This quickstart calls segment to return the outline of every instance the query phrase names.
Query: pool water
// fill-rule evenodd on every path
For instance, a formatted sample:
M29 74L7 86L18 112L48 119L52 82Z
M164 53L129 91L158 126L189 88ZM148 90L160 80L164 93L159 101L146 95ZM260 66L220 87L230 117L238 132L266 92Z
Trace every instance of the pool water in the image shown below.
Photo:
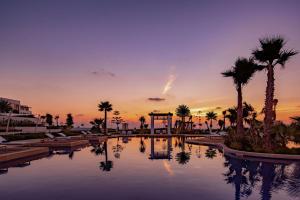
M5 200L26 199L60 200L73 199L103 199L107 200L114 199L152 200L167 199L177 200L188 199L211 199L215 200L234 199L300 199L300 163L283 161L275 163L256 160L242 160L230 157L226 157L218 150L211 147L185 144L183 138L119 138L109 139L105 144L86 147L76 151L56 151L50 156L29 162L3 170L0 176L0 197Z

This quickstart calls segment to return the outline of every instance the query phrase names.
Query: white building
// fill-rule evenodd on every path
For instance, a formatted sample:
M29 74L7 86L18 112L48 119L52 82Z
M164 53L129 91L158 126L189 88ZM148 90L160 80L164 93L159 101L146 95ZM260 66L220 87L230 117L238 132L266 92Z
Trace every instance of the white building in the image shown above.
M9 103L12 108L13 112L14 113L18 114L22 114L31 115L32 113L29 106L25 105L22 105L20 101L18 100L11 99L0 97L0 101L5 101Z

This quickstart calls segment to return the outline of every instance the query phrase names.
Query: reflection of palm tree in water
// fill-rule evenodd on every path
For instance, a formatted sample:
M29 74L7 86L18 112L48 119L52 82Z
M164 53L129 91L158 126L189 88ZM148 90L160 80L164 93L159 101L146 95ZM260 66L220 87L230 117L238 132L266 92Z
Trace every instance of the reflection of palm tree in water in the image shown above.
M293 197L299 197L300 195L300 162L293 164L293 170L289 175L289 179L287 183L287 190L289 194Z
M217 150L210 147L206 150L205 154L206 158L213 159L215 157L216 157L217 152L215 151Z
M139 150L141 153L145 153L146 148L143 138L141 137L140 143Z
M178 163L183 165L188 163L190 159L191 153L192 152L185 152L185 139L183 136L180 140L179 138L179 145L177 146L181 147L181 152L177 153L176 156L176 160Z
M112 147L112 149L114 153L114 157L118 159L120 158L120 153L123 151L124 147L118 143L119 142L119 138L117 138L117 143L116 145Z
M91 149L91 152L95 154L97 156L102 155L104 153L104 149L103 145L99 144L100 145L93 146L93 149Z
M298 174L299 176L294 179L291 178L287 172L285 164L276 164L268 162L263 162L242 160L230 157L225 157L226 161L224 164L225 167L229 168L229 171L224 174L226 183L235 185L235 199L239 199L242 197L247 197L251 195L253 188L258 184L256 183L261 182L261 187L260 192L262 200L269 200L272 196L272 192L277 191L286 187L288 188L288 192L292 195L299 194L300 189L300 166L298 171L295 167L291 174ZM289 185L290 180L297 180L298 177L298 180L295 185Z
M280 189L284 186L287 179L287 177L285 173L285 165L278 165L270 163L264 162L262 162L261 167L259 172L262 178L262 185L260 193L262 196L262 200L267 200L271 199L272 195L272 192Z
M99 168L103 170L101 171L110 171L113 167L113 162L109 160L108 159L107 144L107 142L104 142L104 147L105 157L105 161L100 162L100 166Z
M228 167L229 170L224 174L226 183L231 184L235 186L235 199L238 200L242 197L248 197L252 192L252 188L250 184L247 176L247 172L246 168L245 161L229 157L225 157L226 161L224 164L225 167Z

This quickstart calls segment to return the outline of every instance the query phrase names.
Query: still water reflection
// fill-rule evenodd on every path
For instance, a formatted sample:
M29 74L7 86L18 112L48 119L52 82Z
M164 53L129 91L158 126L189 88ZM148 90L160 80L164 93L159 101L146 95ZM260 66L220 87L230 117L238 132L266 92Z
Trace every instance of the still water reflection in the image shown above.
M54 150L52 155L32 161L27 161L22 164L6 165L0 165L0 189L1 199L85 199L167 199L279 199L300 199L300 163L283 161L277 162L254 160L244 160L223 156L222 152L212 147L185 144L184 138L116 138L102 144L97 144L78 150Z

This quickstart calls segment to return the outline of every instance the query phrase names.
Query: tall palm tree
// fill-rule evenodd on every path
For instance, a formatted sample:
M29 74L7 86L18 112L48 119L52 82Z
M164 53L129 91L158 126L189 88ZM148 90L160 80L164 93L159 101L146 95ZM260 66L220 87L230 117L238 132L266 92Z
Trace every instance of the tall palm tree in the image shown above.
M217 114L215 112L211 111L211 112L206 113L206 117L207 121L210 121L210 128L212 128L212 126L213 120L217 120Z
M282 49L286 43L285 39L279 36L274 37L270 37L264 38L259 40L260 43L260 47L254 50L252 53L256 61L260 63L260 68L261 70L265 69L267 72L267 84L266 91L265 104L264 109L265 107L264 130L264 137L266 148L269 149L271 148L271 142L270 137L271 133L271 129L274 122L273 112L274 92L275 88L274 81L275 83L274 74L274 70L275 66L280 65L284 67L286 62L293 56L299 53L293 50Z
M144 125L146 120L144 116L141 116L139 119L140 123L141 121L140 129L143 129L144 127Z
M244 133L243 120L243 116L242 105L243 101L242 94L242 87L247 84L254 74L258 67L257 66L254 62L253 59L242 58L238 58L235 63L235 64L231 69L224 72L221 74L225 77L231 77L233 80L238 94L237 107L237 132L238 134L242 134Z
M107 112L111 112L113 110L112 105L109 101L103 101L105 102L100 102L100 104L98 104L98 110L101 112L105 111L104 112L104 127L106 135L108 133L107 128Z
M0 100L0 113L7 113L12 110L12 109L9 102L2 100Z
M190 110L188 106L183 104L181 105L179 105L176 109L176 115L179 117L181 117L181 130L184 130L185 126L185 118L188 116L190 116Z

